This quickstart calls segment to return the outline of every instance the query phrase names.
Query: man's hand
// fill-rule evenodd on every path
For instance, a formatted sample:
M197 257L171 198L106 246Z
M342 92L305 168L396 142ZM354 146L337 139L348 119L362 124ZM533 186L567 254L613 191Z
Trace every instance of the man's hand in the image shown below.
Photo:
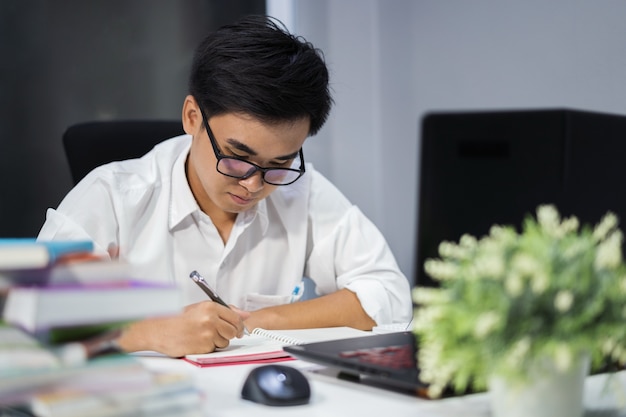
M172 357L181 357L188 354L199 354L212 352L217 348L223 348L229 345L230 339L242 336L244 331L243 319L247 318L248 313L237 309L231 309L210 301L206 301L186 306L181 314L174 316L148 319L133 323L123 332L119 340L120 347L127 352L146 350L156 351Z

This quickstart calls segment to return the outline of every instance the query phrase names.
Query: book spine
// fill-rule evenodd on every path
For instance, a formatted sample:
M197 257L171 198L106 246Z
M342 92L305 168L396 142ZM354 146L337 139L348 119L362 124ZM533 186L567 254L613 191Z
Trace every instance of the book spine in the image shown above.
M94 248L93 242L89 241L37 241L37 243L45 246L48 250L51 262L55 261L60 257L66 255L87 252L92 252Z
M84 340L103 335L111 331L119 330L130 323L130 321L116 321L97 324L58 327L54 327L33 333L39 342L51 345L55 345Z

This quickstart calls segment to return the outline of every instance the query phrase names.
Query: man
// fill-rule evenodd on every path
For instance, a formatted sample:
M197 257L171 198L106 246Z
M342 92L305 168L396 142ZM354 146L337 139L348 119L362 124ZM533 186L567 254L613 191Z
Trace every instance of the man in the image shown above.
M306 138L317 133L327 119L332 103L328 82L328 72L320 52L307 42L289 33L269 18L249 17L210 34L199 46L194 57L189 84L189 94L183 102L182 123L187 135L167 140L140 159L112 163L93 170L66 197L55 211L50 209L38 239L93 239L98 252L129 261L139 274L158 282L177 282L185 310L178 316L146 319L126 327L118 343L126 351L153 350L172 356L209 352L228 345L229 340L257 327L272 329L341 326L370 329L377 324L410 321L411 311L410 289L384 239L375 226L311 165L305 165L302 147ZM188 276L193 269L199 271L216 291L233 309L212 302ZM292 303L293 292L304 276L313 279L319 297Z

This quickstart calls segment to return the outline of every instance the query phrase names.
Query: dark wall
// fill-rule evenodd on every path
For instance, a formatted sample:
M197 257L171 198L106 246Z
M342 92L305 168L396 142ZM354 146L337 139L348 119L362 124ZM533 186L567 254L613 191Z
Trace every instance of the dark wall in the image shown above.
M2 0L0 4L0 236L35 236L44 222L46 208L57 206L72 185L61 141L62 134L68 125L90 120L142 118L179 118L193 49L208 32L245 14L264 14L265 0L88 0Z

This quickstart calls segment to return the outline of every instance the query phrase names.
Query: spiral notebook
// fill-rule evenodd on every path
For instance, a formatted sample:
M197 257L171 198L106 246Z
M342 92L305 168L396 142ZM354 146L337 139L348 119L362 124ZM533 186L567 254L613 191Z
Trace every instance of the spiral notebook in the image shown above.
M274 362L293 359L291 355L282 349L287 345L298 345L302 344L367 336L373 333L348 327L331 327L327 328L296 329L290 330L268 330L257 328L248 335L238 339L232 339L229 346L211 353L190 355L186 355L183 359L199 367L248 363L255 363Z

